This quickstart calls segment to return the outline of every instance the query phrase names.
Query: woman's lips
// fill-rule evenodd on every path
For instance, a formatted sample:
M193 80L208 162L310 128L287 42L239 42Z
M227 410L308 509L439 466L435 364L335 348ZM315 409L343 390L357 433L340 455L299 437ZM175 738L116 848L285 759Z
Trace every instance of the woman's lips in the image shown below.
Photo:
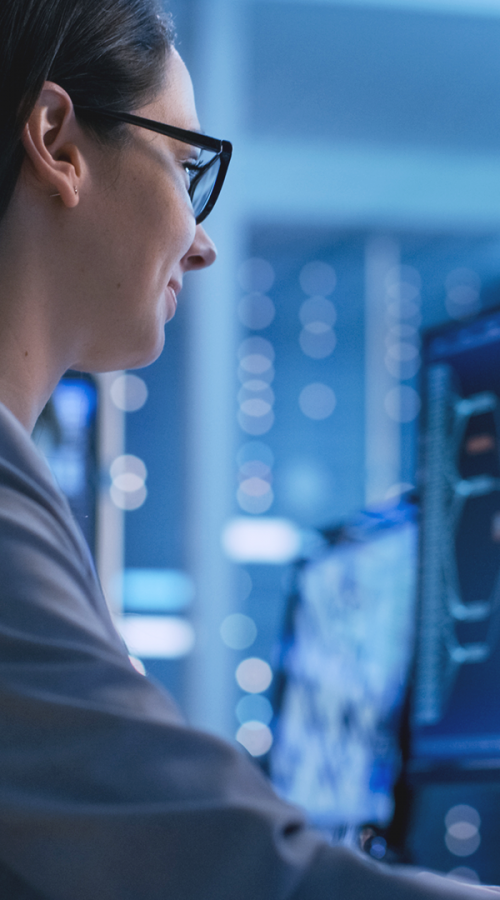
M176 299L182 288L182 283L174 279L173 279L169 282L168 287L172 289L176 297Z
M165 297L167 306L167 321L169 321L175 314L177 307L177 294L173 286L169 284L166 289L165 293Z

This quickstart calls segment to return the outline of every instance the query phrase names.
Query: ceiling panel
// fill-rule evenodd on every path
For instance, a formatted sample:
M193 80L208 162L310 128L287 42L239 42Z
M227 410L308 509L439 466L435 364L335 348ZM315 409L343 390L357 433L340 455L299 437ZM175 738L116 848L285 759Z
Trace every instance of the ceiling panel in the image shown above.
M469 152L500 152L500 19L382 9L329 5L325 3L275 2L248 3L245 11L249 40L249 59L246 119L249 130L261 136L314 138L415 146Z

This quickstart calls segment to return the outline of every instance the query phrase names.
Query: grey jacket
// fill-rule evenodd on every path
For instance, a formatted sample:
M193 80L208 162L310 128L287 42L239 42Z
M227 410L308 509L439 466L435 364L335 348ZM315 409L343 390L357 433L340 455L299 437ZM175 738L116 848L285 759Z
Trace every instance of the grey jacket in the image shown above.
M332 848L305 825L300 812L279 800L257 768L239 752L223 742L186 726L169 695L136 672L111 621L87 547L63 498L25 430L5 407L0 406L0 896L6 900L209 900L426 900L433 898L480 898L495 894L486 889L466 887L435 877L396 873L341 848Z

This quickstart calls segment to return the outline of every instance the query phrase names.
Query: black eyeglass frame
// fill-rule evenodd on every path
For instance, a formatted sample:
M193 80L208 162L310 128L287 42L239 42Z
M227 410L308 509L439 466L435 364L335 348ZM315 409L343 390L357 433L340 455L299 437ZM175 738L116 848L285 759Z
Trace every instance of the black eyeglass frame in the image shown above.
M203 175L219 160L220 166L215 183L204 207L196 217L196 224L202 223L213 209L221 191L228 169L232 154L232 145L229 141L221 140L191 131L172 126L132 114L98 109L83 109L75 107L76 111L89 115L95 115L124 123L138 126L205 150L212 151L216 154L208 163L198 169L189 189L191 200L197 184ZM197 168L195 163L192 168Z

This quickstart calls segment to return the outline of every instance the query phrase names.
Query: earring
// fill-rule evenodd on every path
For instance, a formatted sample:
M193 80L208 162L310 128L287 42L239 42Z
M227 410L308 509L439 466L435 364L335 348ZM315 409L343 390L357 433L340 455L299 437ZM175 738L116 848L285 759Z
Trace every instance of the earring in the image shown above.
M60 193L57 193L50 195L50 198L53 198L61 196ZM78 195L78 189L75 185L74 188L75 195Z

